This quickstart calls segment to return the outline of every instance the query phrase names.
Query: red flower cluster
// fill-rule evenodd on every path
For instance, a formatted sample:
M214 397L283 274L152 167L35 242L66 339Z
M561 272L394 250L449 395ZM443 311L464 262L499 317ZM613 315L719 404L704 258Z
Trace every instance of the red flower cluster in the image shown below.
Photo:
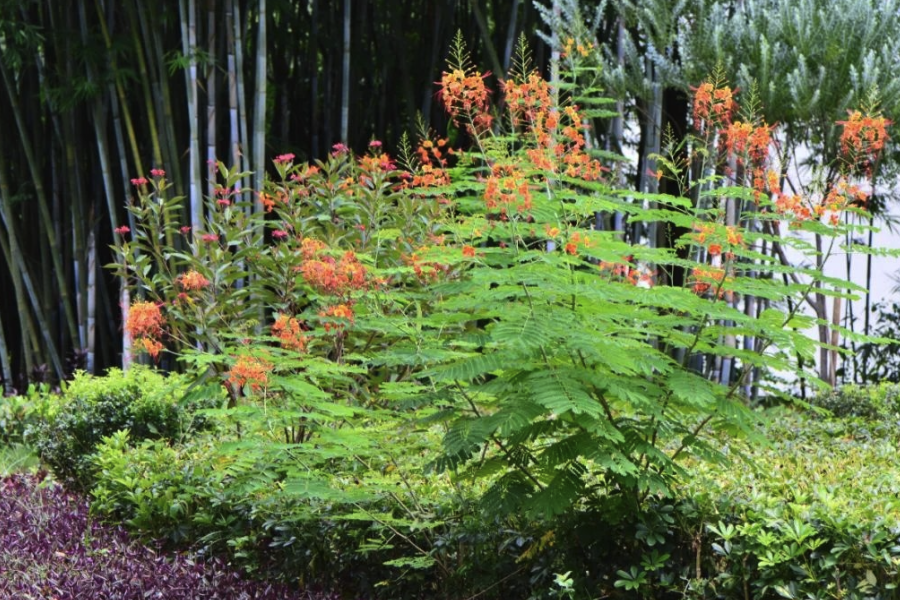
M273 160L274 163L279 164L292 163L296 156L292 153L287 153L280 155L276 156Z

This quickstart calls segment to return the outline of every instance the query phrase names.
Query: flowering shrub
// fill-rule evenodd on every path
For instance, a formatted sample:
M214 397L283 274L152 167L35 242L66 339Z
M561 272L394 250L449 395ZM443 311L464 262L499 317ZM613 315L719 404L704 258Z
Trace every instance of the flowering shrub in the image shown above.
M809 380L817 344L799 332L815 322L797 310L810 293L841 298L858 287L824 277L820 270L794 268L765 249L790 247L822 264L851 227L841 218L845 211L862 211L862 186L838 181L821 196L790 201L777 185L776 130L753 113L739 113L738 95L719 77L698 86L693 103L697 136L689 140L696 166L661 155L659 176L678 182L685 196L625 193L612 188L588 146L587 118L576 97L554 92L537 74L522 68L501 85L515 143L495 144L492 131L469 127L473 150L456 157L472 171L452 171L459 217L445 229L462 248L456 253L436 248L422 259L451 257L467 267L460 281L434 284L435 312L424 327L444 356L429 363L425 376L438 391L448 430L436 467L490 479L491 485L483 500L493 510L543 516L568 514L577 506L605 506L614 514L628 513L649 498L666 495L682 474L678 461L687 456L714 457L717 443L704 436L715 430L752 432L754 417L746 408L750 393L780 393L766 381L768 372L789 370ZM630 219L686 232L675 240L675 252L639 238L623 239L619 232L595 230L598 213L616 211ZM778 235L783 222L826 239L814 252L803 239ZM478 76L463 61L450 67ZM678 269L688 271L682 285L674 274Z
M811 295L841 299L857 288L812 269L795 269L783 259L783 248L792 246L819 266L853 227L841 219L844 211L862 211L863 189L851 170L817 197L796 197L781 191L776 128L739 109L739 95L718 77L697 87L694 105L697 136L687 141L696 164L661 155L655 177L675 180L682 196L615 190L589 136L593 98L553 89L520 55L515 72L500 85L505 112L490 108L490 92L458 41L440 93L446 110L468 138L468 149L454 148L430 133L392 159L375 142L362 157L337 144L327 161L302 166L285 154L272 161L277 177L255 192L234 189L241 176L219 165L217 194L207 202L203 232L180 227L175 216L180 199L167 197L165 179L154 180L133 211L136 227L122 247L119 271L160 313L138 303L140 319L160 326L133 328L134 340L150 339L182 357L198 376L228 385L231 401L223 416L234 423L232 482L299 502L318 501L361 507L353 518L370 520L395 534L425 516L413 486L356 488L329 475L341 469L390 472L398 468L382 448L411 444L410 427L442 427L442 446L429 468L486 486L482 505L492 512L551 518L588 506L617 517L670 494L688 456L700 461L718 456L719 433L752 433L756 421L746 402L758 391L778 393L768 374L788 372L813 381L814 351L826 349L830 340L810 341L801 330L824 323L802 315L797 307ZM664 227L676 233L672 248L657 247L641 235L598 230L599 214L620 212L631 224ZM402 536L417 553L392 565L450 573L452 558L443 550ZM781 233L783 224L818 235L831 246L817 247ZM369 492L394 502L390 517L365 508ZM181 241L181 248L160 247L161 231ZM264 212L251 213L254 193Z

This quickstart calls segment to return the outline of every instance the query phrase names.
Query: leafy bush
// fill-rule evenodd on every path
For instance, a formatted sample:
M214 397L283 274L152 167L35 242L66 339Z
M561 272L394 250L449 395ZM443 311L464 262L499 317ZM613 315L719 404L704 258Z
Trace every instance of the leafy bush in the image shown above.
M577 589L588 597L787 598L897 598L900 585L900 479L895 450L900 440L900 427L894 422L820 418L779 408L765 412L765 432L772 443L752 446L723 440L727 453L742 466L736 469L733 462L688 464L693 477L681 481L673 498L650 502L645 510L611 523L608 511L578 512L557 529L557 538L586 541L552 549L562 557L556 568L571 571Z
M42 422L51 416L57 405L57 401L44 389L31 385L24 396L6 396L0 397L0 445L7 444L28 443Z
M43 423L37 443L41 458L49 465L60 480L77 489L87 489L92 482L94 472L90 457L104 437L121 430L128 430L132 440L153 439L177 440L192 429L203 424L202 420L195 421L194 412L200 408L217 406L222 400L214 394L180 403L185 396L186 385L184 379L174 376L167 378L146 368L136 367L124 372L112 369L106 377L95 377L80 372L68 385L51 417Z
M869 419L882 419L900 416L900 384L884 382L880 384L864 386L849 385L819 395L813 400L812 404L830 411L835 417L861 417Z

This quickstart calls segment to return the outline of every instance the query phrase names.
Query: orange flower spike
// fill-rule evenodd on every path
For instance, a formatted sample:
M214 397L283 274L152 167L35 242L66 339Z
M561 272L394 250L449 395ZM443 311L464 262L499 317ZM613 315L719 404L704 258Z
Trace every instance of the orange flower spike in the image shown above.
M718 89L708 80L695 89L693 114L695 130L704 130L704 125L708 120L713 128L729 124L732 116L737 107L733 97L733 91L728 85Z
M712 103L712 94L714 87L711 82L704 82L695 90L693 115L694 119L694 125L697 130L701 129L701 123L706 120L709 116L710 107Z
M768 170L766 174L768 188L771 193L776 194L780 194L780 182L778 173L773 170Z
M462 256L470 258L475 257L476 253L475 248L470 245L464 245L462 249Z
M729 124L723 133L726 147L730 155L738 154L742 154L746 151L751 133L753 132L753 128L751 124L738 121Z
M727 86L717 89L713 92L714 103L712 107L715 114L722 119L722 122L728 122L732 113L735 108L735 104L732 91L730 87Z
M756 164L760 165L764 164L768 156L769 148L771 144L771 137L772 127L763 123L761 126L754 128L748 139L749 145L749 153L751 158Z
M721 245L716 243L717 244L710 244L708 250L710 256L717 256L721 255L722 251Z

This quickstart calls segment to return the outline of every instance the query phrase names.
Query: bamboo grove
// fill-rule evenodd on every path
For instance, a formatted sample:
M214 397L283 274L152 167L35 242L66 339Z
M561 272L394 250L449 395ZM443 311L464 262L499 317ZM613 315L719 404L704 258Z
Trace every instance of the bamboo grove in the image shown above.
M205 197L216 196L209 169L218 160L237 172L253 173L235 182L238 190L261 190L271 157L288 152L303 160L325 158L335 142L362 152L373 138L395 149L403 134L447 126L434 85L457 30L468 43L475 63L490 74L491 87L511 68L515 39L523 33L534 51L534 64L552 79L567 53L591 51L598 79L590 83L619 102L592 117L592 148L605 156L634 154L636 165L617 171L618 185L641 192L679 193L653 176L667 147L677 148L690 127L689 88L720 66L732 82L747 90L754 86L768 123L778 123L785 157L813 139L808 149L819 164L832 164L841 149L836 121L868 97L893 121L900 86L889 78L896 69L898 12L892 0L875 13L871 2L807 0L777 6L761 1L737 1L475 0L169 0L165 2L94 0L0 0L0 363L7 391L33 380L56 381L78 367L97 372L130 356L127 337L122 335L122 310L133 301L108 268L119 229L135 228L125 207L135 201L141 181L163 170L175 193L186 196L181 223L201 223ZM626 235L665 245L675 236L649 225L632 227ZM598 226L625 231L621 213L598 220ZM823 299L813 308L820 319L833 318ZM817 65L829 62L828 83ZM890 153L880 171L890 173ZM248 191L244 200L259 203Z

